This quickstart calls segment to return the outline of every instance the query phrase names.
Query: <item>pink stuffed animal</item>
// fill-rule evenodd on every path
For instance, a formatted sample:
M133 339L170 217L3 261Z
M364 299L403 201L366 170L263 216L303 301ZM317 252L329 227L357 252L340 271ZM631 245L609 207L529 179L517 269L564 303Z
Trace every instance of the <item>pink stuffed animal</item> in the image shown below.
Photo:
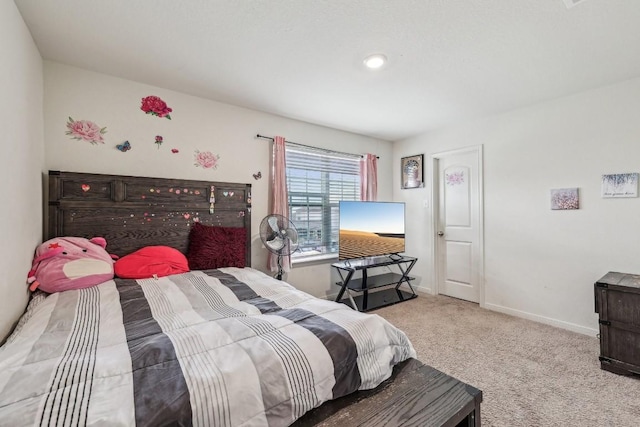
M90 287L112 279L114 275L113 257L106 252L106 240L101 237L96 237L89 240L84 238L76 237L57 237L49 240L41 244L36 250L31 270L28 275L27 283L31 285L29 290L33 291L37 288L49 293Z

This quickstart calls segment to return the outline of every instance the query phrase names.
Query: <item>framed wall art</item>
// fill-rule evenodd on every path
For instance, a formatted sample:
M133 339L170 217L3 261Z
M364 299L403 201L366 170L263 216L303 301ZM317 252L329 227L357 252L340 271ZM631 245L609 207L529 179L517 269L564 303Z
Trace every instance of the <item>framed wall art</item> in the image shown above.
M638 181L639 173L623 173L621 174L610 174L602 175L602 198L613 198L638 197Z
M550 201L551 201L551 210L570 210L579 209L579 193L578 188L564 188L560 189L552 189Z
M423 175L423 154L401 158L401 189L420 188L424 186Z

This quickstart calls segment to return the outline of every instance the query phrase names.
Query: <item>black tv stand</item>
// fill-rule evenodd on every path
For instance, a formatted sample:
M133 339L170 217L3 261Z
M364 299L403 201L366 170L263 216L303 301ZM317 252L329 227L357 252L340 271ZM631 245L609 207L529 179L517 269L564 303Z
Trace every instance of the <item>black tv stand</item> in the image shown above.
M340 276L341 282L336 283L341 288L335 300L351 306L355 309L361 311L367 311L415 298L416 294L410 283L414 278L408 275L418 258L397 255L343 261L332 264ZM368 268L394 266L398 268L399 273L391 272L372 276L368 276ZM407 284L410 292L399 289L402 284ZM371 289L389 287L389 289L379 290L375 292L369 292ZM355 273L361 271L361 278L354 278ZM357 292L361 295L352 296L350 291ZM346 292L347 298L343 299Z

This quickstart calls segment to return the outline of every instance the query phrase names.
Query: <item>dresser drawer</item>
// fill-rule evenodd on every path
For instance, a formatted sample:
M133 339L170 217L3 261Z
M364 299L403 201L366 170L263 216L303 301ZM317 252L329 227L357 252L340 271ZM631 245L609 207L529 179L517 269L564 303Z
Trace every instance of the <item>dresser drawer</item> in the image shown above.
M607 300L602 303L607 308L605 312L601 314L601 319L613 322L622 323L637 327L640 331L640 293L631 292L614 289L601 290L601 297Z
M100 200L109 201L114 199L116 191L116 180L108 176L89 176L85 174L80 174L68 173L62 176L56 175L58 181L55 187L57 194L54 200L66 201L95 200ZM52 180L49 184L52 185Z

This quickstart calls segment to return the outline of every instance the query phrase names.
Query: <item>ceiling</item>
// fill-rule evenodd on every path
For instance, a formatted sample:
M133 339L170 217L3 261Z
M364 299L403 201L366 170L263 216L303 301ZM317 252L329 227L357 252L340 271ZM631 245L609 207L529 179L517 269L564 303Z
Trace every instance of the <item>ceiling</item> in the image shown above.
M640 0L212 0L14 0L44 58L50 60L193 95L386 140L399 140L433 129L640 76ZM363 58L372 53L383 53L390 59L385 67L375 71L364 68ZM564 3L578 3L569 9Z

